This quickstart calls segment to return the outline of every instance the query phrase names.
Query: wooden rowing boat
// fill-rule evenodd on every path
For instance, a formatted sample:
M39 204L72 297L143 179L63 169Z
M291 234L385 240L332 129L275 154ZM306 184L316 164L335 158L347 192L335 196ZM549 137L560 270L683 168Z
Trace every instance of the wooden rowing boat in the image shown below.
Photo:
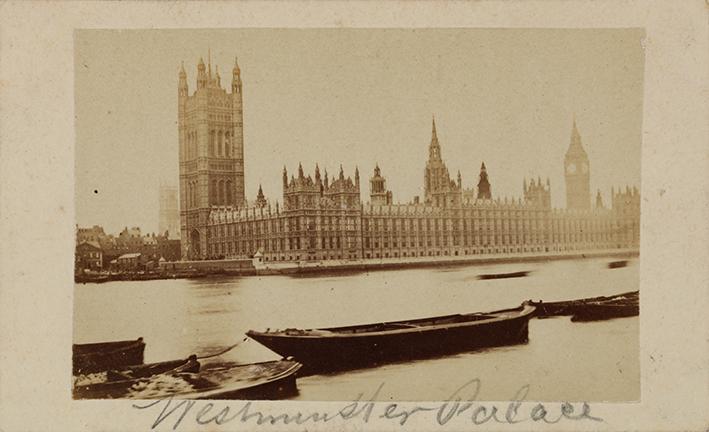
M269 400L281 399L297 394L296 374L302 366L299 362L289 360L278 360L265 362L246 364L221 363L204 366L199 373L182 373L170 375L157 375L132 387L125 396L126 398L149 399L171 397L178 399L223 399L227 400L244 399L252 400L256 399Z
M200 366L196 356L193 355L185 359L138 365L128 366L108 370L99 374L95 373L78 377L73 389L73 395L75 399L96 399L119 398L124 396L130 388L157 375L164 374L171 375L188 372L193 373L199 372Z
M607 265L609 269L613 269L626 267L628 264L628 260L621 260L617 261L614 261L607 264L609 265Z
M639 291L635 291L609 296L604 296L566 301L552 302L531 302L536 308L535 317L544 318L558 316L572 316L572 321L591 321L631 316L635 316L639 314Z
M142 337L135 340L131 340L108 342L84 344L75 344L72 346L73 356L73 371L74 375L103 371L124 366L143 364L144 360L144 354L145 344Z
M289 360L273 361L239 365L230 363L213 364L202 368L194 355L187 359L128 367L102 374L103 382L81 383L74 386L73 394L75 399L149 399L172 397L178 399L280 399L297 394L296 372L301 368L302 364ZM96 374L91 374L94 381Z
M481 313L459 314L418 319L349 326L302 330L292 329L261 332L250 330L247 335L282 356L291 356L302 364L309 373L361 367L369 367L388 362L431 357L489 347L525 343L528 339L528 322L535 309L532 305L526 303L517 308Z
M194 388L192 392L176 395L180 398L209 399L279 399L297 394L296 374L302 367L301 363L290 360L274 361L232 366L226 365L210 369L196 376L182 376L190 382Z
M624 317L639 316L639 304L633 304L601 303L592 303L586 305L582 308L578 308L571 317L571 321L578 322L598 321Z
M485 280L497 279L512 278L526 277L531 271L519 271L517 272L504 273L492 274L484 274L478 275L478 279Z

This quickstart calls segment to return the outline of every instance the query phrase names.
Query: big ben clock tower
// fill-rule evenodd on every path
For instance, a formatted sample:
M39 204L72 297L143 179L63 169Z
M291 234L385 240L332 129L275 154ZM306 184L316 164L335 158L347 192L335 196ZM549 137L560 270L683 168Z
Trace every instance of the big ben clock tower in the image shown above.
M564 162L566 190L566 201L568 209L583 210L589 210L591 206L590 185L590 169L588 157L581 143L581 138L574 118L570 144L565 156Z

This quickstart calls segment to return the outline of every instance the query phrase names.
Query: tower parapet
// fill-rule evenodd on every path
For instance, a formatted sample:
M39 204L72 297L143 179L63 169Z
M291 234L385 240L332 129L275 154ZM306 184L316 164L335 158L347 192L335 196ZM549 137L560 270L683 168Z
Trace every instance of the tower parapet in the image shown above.
M324 192L324 196L333 201L340 209L360 207L360 197L359 182L355 182L349 177L345 178L342 166L340 166L340 170L338 178L334 180Z
M480 170L478 186L478 192L477 199L492 199L491 190L491 186L489 182L488 176L485 164L486 163L482 162Z
M324 208L328 207L345 208L357 208L360 204L359 175L357 169L355 173L355 181L350 177L345 177L341 166L339 177L330 182L326 169L324 180L320 176L319 166L316 165L314 178L310 175L305 175L302 166L299 165L297 177L291 176L290 181L287 181L287 171L284 166L284 182L283 189L284 211L308 208Z
M551 209L551 201L550 182L548 177L546 180L546 184L542 184L541 178L539 176L536 181L532 178L528 186L526 177L523 182L523 193L525 202L533 206L547 209Z
M639 213L640 207L640 194L638 188L626 186L625 190L619 189L618 190L612 189L612 210L621 213Z
M389 205L393 204L393 196L392 192L386 189L386 179L381 175L381 171L377 163L375 167L373 176L370 180L370 198L371 204L376 206Z
M315 208L319 205L319 201L322 194L321 187L313 179L310 175L305 176L303 171L302 164L299 164L297 177L291 176L289 183L285 183L287 172L284 166L284 185L283 192L284 210L294 210L304 208Z

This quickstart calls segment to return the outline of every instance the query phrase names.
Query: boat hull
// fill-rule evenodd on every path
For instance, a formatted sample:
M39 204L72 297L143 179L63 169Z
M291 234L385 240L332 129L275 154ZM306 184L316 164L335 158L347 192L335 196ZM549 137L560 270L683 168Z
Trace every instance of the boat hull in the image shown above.
M106 373L106 381L101 382L75 385L73 389L73 395L74 399L102 399L119 398L126 394L131 387L156 375L163 374L194 373L199 372L200 364L194 356L187 359L131 366L120 368L117 370L108 370Z
M368 335L364 334L342 335L330 337L302 337L249 331L247 335L282 356L291 356L304 365L303 374L376 366L386 363L434 357L490 347L527 343L528 339L528 323L532 312L515 317L487 322L470 323L470 325L413 329L408 331L383 333Z
M194 378L183 374L183 378L192 383L194 390L189 392L177 393L171 396L177 399L242 400L278 400L293 396L298 393L296 381L297 373L302 367L300 363L290 360L278 360L237 366L219 371L204 370Z
M615 261L608 263L608 268L610 269L614 269L626 267L628 265L628 261L626 260L623 260L619 261Z
M639 305L624 305L595 304L591 305L588 305L575 311L570 321L578 322L582 322L606 320L617 318L621 318L635 316L639 315Z
M294 396L298 394L296 379L296 370L294 372L275 380L256 384L249 387L232 390L226 389L206 395L195 395L194 399L217 400L278 400Z
M484 274L478 275L478 279L483 280L493 280L497 279L516 278L525 277L529 275L530 271L521 271L519 272L506 273L494 274Z
M202 369L176 368L144 378L126 381L109 382L101 384L78 386L74 388L74 399L158 399L171 397L175 399L274 400L286 398L297 394L296 375L302 364L289 360L280 360L257 363L237 365L230 364L220 365L209 365Z
M144 356L145 344L142 338L136 340L73 345L73 371L74 375L105 371L109 369L125 366L138 365L144 363Z
M611 296L605 296L583 299L555 302L532 302L536 308L535 316L539 318L545 318L559 316L571 316L573 321L592 321L624 317L635 316L639 315L639 291L634 291Z

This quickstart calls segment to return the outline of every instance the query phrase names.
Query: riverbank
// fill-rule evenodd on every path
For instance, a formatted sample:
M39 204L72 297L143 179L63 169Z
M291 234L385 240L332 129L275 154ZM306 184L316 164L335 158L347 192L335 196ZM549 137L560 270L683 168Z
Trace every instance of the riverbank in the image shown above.
M256 264L256 275L281 275L344 271L348 272L361 271L395 270L399 269L445 267L513 263L535 262L559 260L593 258L630 258L639 256L639 252L635 250L613 250L611 251L589 251L568 253L522 254L511 256L507 254L489 254L476 256L440 257L433 259L429 257L388 258L353 260L337 260L313 262Z
M89 277L75 277L75 283L98 283L110 281L132 281L166 279L189 279L228 275L235 276L253 276L286 275L349 272L362 272L419 268L451 267L460 266L551 261L590 258L630 258L639 256L638 250L622 250L590 251L577 251L561 253L525 254L490 254L474 256L442 257L428 257L388 258L352 260L335 260L308 262L266 263L246 259L227 260L184 261L161 263L160 270L149 272L102 274Z

